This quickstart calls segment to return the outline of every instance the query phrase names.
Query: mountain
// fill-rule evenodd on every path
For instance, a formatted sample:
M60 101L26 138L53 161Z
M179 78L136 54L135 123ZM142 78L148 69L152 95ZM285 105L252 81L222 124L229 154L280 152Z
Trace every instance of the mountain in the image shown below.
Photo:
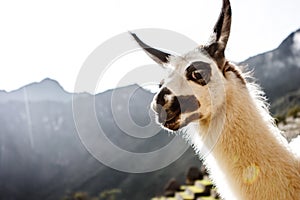
M274 114L275 112L277 116L286 116L292 108L293 109L300 108L300 88L299 90L287 93L282 97L278 98L272 103L271 108Z
M288 36L276 49L250 58L241 63L241 65L248 66L249 69L254 71L254 76L258 81L261 85L269 98L271 102L281 97L290 92L295 91L299 89L300 81L300 29L299 29Z
M67 193L78 191L84 191L96 196L102 191L115 188L122 189L121 199L148 199L154 195L162 192L162 186L172 177L183 177L187 166L194 165L202 165L191 149L190 149L178 160L167 167L157 171L139 174L134 174L117 171L106 166L94 158L83 145L81 138L85 132L99 134L98 127L100 125L106 137L114 144L125 151L141 153L152 152L160 149L170 143L175 137L156 127L157 133L147 138L137 137L151 134L152 127L144 128L142 133L137 132L135 125L144 127L149 124L153 115L149 115L149 107L153 94L135 85L108 91L94 96L87 94L72 94L65 92L57 82L49 78L38 83L34 83L12 92L0 92L0 182L0 198L9 200L28 199L33 200L38 199L53 200L60 199ZM97 123L93 125L90 114L86 111L92 106ZM112 162L117 155L111 155L110 149L99 148L106 154L110 155ZM132 123L117 120L130 114ZM167 158L156 157L155 163L163 163ZM107 144L100 140L97 144L100 148ZM82 123L84 130L79 130ZM129 136L128 132L137 134ZM172 151L177 151L173 147ZM148 167L146 162L144 167Z
M57 81L47 78L38 83L32 83L17 90L10 92L0 91L0 103L5 103L10 101L14 101L21 102L26 100L26 99L31 102L46 101L66 102L72 100L70 99L71 95L63 89Z

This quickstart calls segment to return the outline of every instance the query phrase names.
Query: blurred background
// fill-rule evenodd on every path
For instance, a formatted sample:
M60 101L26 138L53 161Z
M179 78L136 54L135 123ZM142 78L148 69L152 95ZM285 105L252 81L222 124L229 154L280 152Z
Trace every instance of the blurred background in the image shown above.
M145 127L153 119L149 112L150 103L154 95L153 91L139 85L133 79L131 84L115 88L118 79L115 74L121 77L128 72L126 65L138 65L141 60L147 64L153 63L145 54L138 52L128 60L121 63L123 70L110 72L107 79L95 93L91 94L86 91L74 91L75 83L83 63L93 50L111 37L129 30L144 28L159 28L173 30L193 39L199 43L204 43L210 34L221 8L221 0L165 1L139 1L135 0L121 1L53 1L49 2L33 1L14 1L0 2L0 24L2 28L0 35L0 189L0 199L10 200L61 199L145 199L166 194L166 186L173 177L178 184L185 184L189 167L194 166L200 170L202 163L190 148L174 162L162 169L145 173L126 173L108 167L97 160L88 152L80 140L74 120L72 104L72 99L88 99L94 102L95 117L105 130L106 135L113 144L127 151L140 153L157 151L171 142L175 136L159 129L153 137L145 138L136 138L124 133L118 126L114 118L111 102L115 101L120 116L126 115L129 109L130 116L134 123ZM269 100L272 114L277 120L279 128L285 131L284 135L289 141L300 133L300 23L299 0L262 0L244 1L232 0L233 20L231 36L226 54L229 59L254 71L254 76L261 85ZM82 111L82 118L88 123L90 117ZM94 128L86 125L86 132L93 132ZM115 91L120 98L113 100Z

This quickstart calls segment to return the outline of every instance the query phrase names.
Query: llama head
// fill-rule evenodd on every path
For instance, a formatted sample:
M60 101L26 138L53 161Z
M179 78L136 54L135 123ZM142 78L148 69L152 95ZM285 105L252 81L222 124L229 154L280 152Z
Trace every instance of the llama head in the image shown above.
M169 71L168 76L160 83L160 90L155 96L152 103L152 108L157 114L158 122L166 128L170 130L176 130L187 125L192 122L210 121L208 120L217 114L217 110L225 104L226 78L226 73L238 71L226 61L224 52L230 34L231 18L231 9L229 0L223 0L223 4L221 12L212 34L209 40L208 44L199 46L186 54L179 56L175 56L151 47L140 40L135 34L131 33L136 41L151 58Z

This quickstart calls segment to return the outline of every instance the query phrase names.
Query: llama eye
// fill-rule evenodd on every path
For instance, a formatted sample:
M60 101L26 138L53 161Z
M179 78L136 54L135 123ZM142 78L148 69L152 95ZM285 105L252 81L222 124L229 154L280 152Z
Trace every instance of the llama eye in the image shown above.
M196 70L192 72L192 76L195 80L199 80L204 78L203 77L201 73L203 73L202 70Z
M188 66L185 72L185 75L187 79L188 80L203 86L207 84L210 80L211 74L211 68L209 64L204 62L198 61L197 62L193 62L189 67Z

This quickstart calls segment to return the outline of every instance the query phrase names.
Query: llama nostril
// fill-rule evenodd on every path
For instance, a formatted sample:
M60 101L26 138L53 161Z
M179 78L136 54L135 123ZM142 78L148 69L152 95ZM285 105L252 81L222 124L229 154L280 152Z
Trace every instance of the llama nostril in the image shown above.
M161 94L160 92L156 99L156 104L162 106L164 106L166 102L165 100L165 96L161 95Z
M167 112L161 107L160 111L158 113L158 122L161 123L165 123L167 120Z
M160 105L155 103L152 103L152 107L153 111L157 114L158 118L158 122L161 123L165 122L167 119L167 113L165 109Z
M167 88L166 87L162 89L158 94L156 98L156 103L159 105L164 106L166 103L167 96L171 94L171 91Z

